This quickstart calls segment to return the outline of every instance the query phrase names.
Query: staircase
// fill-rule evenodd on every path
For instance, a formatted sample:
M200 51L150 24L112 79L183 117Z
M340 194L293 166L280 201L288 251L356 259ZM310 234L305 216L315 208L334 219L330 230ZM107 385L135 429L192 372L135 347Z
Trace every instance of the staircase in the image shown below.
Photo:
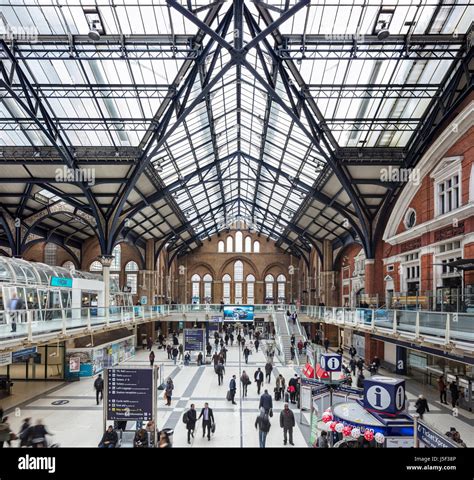
M282 349L282 354L284 358L284 362L287 364L291 364L300 365L302 360L304 363L304 358L299 359L298 350L296 346L301 338L303 342L306 340L304 333L303 335L298 321L294 328L291 321L289 326L285 312L275 312L273 316L274 318L275 328L278 339ZM295 336L295 359L291 361L291 336L294 332Z

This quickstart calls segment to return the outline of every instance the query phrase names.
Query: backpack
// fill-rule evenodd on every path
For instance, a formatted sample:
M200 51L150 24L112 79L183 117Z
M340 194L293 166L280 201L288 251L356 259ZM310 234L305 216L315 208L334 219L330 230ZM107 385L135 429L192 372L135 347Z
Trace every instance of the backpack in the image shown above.
M183 415L182 420L184 424L187 424L188 422L188 412L186 411Z

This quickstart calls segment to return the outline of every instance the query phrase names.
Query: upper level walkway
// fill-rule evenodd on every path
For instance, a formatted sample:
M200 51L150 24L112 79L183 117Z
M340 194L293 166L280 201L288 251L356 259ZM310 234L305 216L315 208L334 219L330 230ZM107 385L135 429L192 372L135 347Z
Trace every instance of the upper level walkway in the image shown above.
M181 304L179 305L164 305L125 307L110 307L108 312L103 308L60 309L12 311L0 311L0 347L7 348L25 343L40 342L58 338L65 339L125 326L132 328L141 323L160 320L197 322L218 321L224 316L223 305L207 304L198 305ZM433 312L421 310L405 310L303 306L299 307L299 322L322 322L389 337L428 343L440 349L458 349L468 353L474 353L474 313ZM254 317L274 322L277 335L291 334L287 326L275 321L279 316L285 321L285 312L294 306L265 304L254 306ZM246 322L236 316L234 321Z
M381 309L361 308L324 307L316 306L301 306L299 315L301 321L321 321L325 323L349 327L354 329L384 336L393 337L418 342L424 342L444 349L453 348L472 353L474 349L474 313L463 313L417 310Z

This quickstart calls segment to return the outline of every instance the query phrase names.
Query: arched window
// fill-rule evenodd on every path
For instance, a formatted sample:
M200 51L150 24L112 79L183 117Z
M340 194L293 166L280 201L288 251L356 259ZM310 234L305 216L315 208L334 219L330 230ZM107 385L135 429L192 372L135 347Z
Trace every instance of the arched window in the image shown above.
M243 280L243 265L242 261L238 260L234 264L235 298L235 304L242 304L243 298L242 284Z
M222 240L218 242L218 253L224 253L225 251L225 247L224 240L223 242Z
M54 266L56 265L57 259L57 245L53 243L46 243L44 250L44 262L49 265Z
M212 277L210 274L206 274L203 278L204 284L204 300L209 303L212 303Z
M114 258L111 264L110 269L112 271L120 271L121 267L121 248L120 244L117 244L114 248L112 254Z
M258 241L254 241L254 245L253 249L254 253L260 253L260 242Z
M99 261L95 261L90 265L89 270L95 272L101 272L103 269L102 265Z
M278 295L278 302L281 303L285 303L286 297L286 279L285 275L281 274L277 277Z
M201 278L198 274L194 274L191 278L192 286L192 303L195 304L199 304L200 302L200 282Z
M250 236L247 236L245 239L245 253L251 253L251 251L252 241Z
M254 296L255 292L255 279L254 275L250 274L246 276L247 288L247 303L250 304L254 304L255 298Z
M241 231L237 231L235 237L235 250L238 254L239 253L243 252L243 235Z
M273 287L274 289L274 279L273 275L270 274L265 277L265 300L268 301L273 302L274 298Z
M222 279L223 285L223 299L224 303L228 304L231 302L230 295L230 290L231 276L227 274L225 274Z
M227 253L233 253L233 238L230 236L228 236L226 241L227 243L227 250L226 248Z
M126 276L126 286L130 289L130 293L137 294L138 276L138 272L139 268L137 263L133 261L129 261L125 266Z
M73 262L71 261L67 261L63 263L62 267L68 269L70 271L74 270L75 268L75 266Z

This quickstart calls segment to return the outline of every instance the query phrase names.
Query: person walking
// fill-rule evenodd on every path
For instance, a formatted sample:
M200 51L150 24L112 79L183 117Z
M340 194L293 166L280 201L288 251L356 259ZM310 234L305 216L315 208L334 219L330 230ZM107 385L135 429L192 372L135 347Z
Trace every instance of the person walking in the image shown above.
M153 365L155 358L155 354L153 350L152 349L149 355L150 366L154 366Z
M230 341L231 343L231 347L233 346L234 340L234 336L232 332L231 332L229 336Z
M246 341L244 336L242 336L241 339L242 352L245 348L245 345Z
M183 359L184 348L182 344L181 343L178 347L179 355L178 361L179 360Z
M254 379L257 385L257 393L260 394L261 385L263 384L264 380L264 375L259 366L257 370L254 374Z
M200 366L202 365L203 356L202 352L199 352L198 356L197 357L197 365Z
M459 390L457 385L455 381L452 381L449 386L449 388L451 395L451 402L453 410L456 406L459 398Z
M292 346L290 347L291 359L292 360L296 359L295 358L295 348L296 347Z
M359 358L356 364L360 374L364 373L363 372L364 364L365 363L364 359L360 358Z
M247 347L246 347L243 352L244 357L245 359L245 363L248 364L248 358L250 354L250 349Z
M223 384L223 380L225 372L225 368L223 364L222 363L218 363L215 368L216 373L218 377L218 384L219 386Z
M172 350L172 355L174 363L175 366L177 364L178 354L179 354L178 350L175 345Z
M290 340L291 346L294 347L295 347L296 339L294 334L292 334Z
M11 332L16 332L17 326L18 321L19 323L19 319L20 313L18 312L25 308L25 303L22 297L18 298L16 292L13 292L12 297L8 304L8 308L10 312L11 324Z
M240 379L242 386L243 397L246 397L247 395L247 390L248 386L251 382L249 377L245 370L244 370L241 375Z
M355 348L352 344L351 347L349 349L349 354L351 358L352 360L357 353Z
M169 406L171 405L172 394L173 388L174 390L174 385L172 380L171 377L168 377L165 388L165 396L167 403L166 405Z
M300 339L298 342L297 346L298 350L298 354L301 355L302 355L303 345L304 347L303 341Z
M354 358L351 358L350 362L349 360L349 367L351 371L353 377L356 373L356 368L357 364L356 360Z
M202 423L203 434L202 437L204 438L206 434L206 428L207 430L207 435L209 442L211 438L210 434L214 424L216 423L214 418L213 411L210 407L209 409L209 404L206 402L204 405L197 420L203 418Z
M236 382L236 375L233 375L231 379L229 384L230 400L234 406L235 404L236 406L235 397L237 389Z
M325 338L324 342L323 343L326 353L327 353L329 348L330 342L328 338Z
M153 345L153 341L151 337L148 337L147 344L147 348L150 352L151 350Z
M265 411L264 407L260 407L260 412L256 419L255 423L255 427L259 433L259 444L260 448L265 448L266 440L267 435L270 429L271 425L269 418L269 416Z
M192 442L190 441L191 435L194 439L195 424L196 426L197 417L197 413L195 409L195 404L191 404L189 410L184 414L185 418L185 422L187 430L187 440L189 445Z
M296 374L289 380L288 387L289 387L290 399L291 403L296 403L296 395L298 383L298 375Z
M358 374L356 384L358 388L364 388L364 382L365 378L362 372L358 372L360 373Z
M172 356L172 348L170 344L167 344L166 349L167 353L167 357L170 361L173 357Z
M444 380L444 375L440 375L437 382L438 386L438 389L440 397L440 403L448 405L447 398L446 384Z
M28 440L32 424L31 422L31 418L27 417L29 418L25 418L20 428L20 429L18 436L19 440L20 438L20 443L19 447L27 447L28 445Z
M98 406L100 402L103 398L104 381L101 374L100 373L94 382L94 386L96 393L96 402ZM99 401L99 397L100 395L100 399Z
M275 394L275 399L281 400L283 397L285 389L285 380L281 373L280 373L276 379L276 385L275 390L276 396Z
M187 352L184 357L184 364L185 366L189 366L191 361L191 356L189 352Z
M428 403L426 399L423 395L420 394L415 404L416 412L420 415L420 419L423 420L423 416L425 412L429 412L429 408Z
M271 362L267 362L265 365L265 376L268 383L272 382L271 381L271 375L273 368L273 366Z
M36 425L32 426L29 439L29 444L34 448L43 448L47 447L46 435L52 435L48 432L41 419L37 419Z
M284 445L287 445L287 441L289 436L289 443L294 446L293 439L293 428L295 425L295 420L293 412L289 408L288 403L285 403L284 408L280 414L280 426L283 430L284 434Z
M208 342L207 341L206 348L207 355L211 355L212 351L212 347L210 343Z
M229 335L226 333L224 338L225 342L225 345L228 346L229 339Z
M259 338L257 338L254 343L256 353L257 351L258 353L258 348L260 343L258 339Z
M267 389L265 389L264 392L260 398L259 408L264 408L266 414L272 415L273 401L271 395L269 394Z

